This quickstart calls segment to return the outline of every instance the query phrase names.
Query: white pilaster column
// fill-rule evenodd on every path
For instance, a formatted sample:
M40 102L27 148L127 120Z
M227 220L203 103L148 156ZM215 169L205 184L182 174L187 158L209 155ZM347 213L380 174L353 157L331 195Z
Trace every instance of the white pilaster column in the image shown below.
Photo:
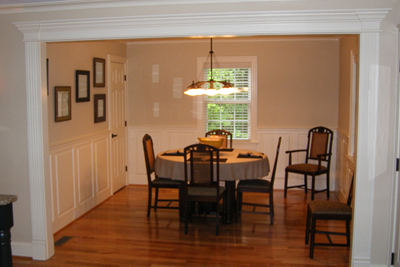
M29 172L32 228L32 257L36 260L46 260L54 254L54 248L51 221L51 202L48 155L47 112L46 85L45 56L46 55L45 44L38 42L25 42L26 76L27 117L28 125L28 142L29 164Z
M379 40L379 33L360 33L360 54L359 87L358 126L356 176L355 191L357 195L354 202L353 223L352 258L351 264L358 267L365 266L370 266L371 248L373 204L376 152L376 139L377 135L378 81Z

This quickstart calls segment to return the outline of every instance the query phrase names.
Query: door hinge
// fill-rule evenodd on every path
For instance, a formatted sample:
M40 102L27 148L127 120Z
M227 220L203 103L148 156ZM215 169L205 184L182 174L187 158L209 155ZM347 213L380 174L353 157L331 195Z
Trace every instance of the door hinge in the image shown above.
M127 172L128 171L128 167L126 165L125 167L125 171Z
M391 256L391 265L395 265L394 264L395 253L392 253Z
M398 157L396 160L396 171L400 171L399 170L400 165L399 167L400 164L400 160Z
M125 128L127 125L127 121L125 121Z
M124 75L124 81L126 81L126 75Z

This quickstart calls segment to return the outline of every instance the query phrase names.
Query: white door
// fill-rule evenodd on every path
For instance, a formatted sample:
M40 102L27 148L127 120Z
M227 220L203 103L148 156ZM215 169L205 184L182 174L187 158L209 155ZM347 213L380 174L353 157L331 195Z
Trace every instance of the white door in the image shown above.
M109 125L111 133L111 168L112 192L114 193L123 187L127 185L126 154L126 143L125 132L126 128L125 123L125 109L126 83L125 79L126 71L126 59L119 57L108 55L108 68L109 100Z

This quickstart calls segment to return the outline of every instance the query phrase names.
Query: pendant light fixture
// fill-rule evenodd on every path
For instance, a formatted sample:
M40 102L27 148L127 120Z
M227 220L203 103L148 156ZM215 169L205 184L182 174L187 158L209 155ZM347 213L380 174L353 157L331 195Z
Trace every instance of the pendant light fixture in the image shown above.
M227 95L232 93L239 92L234 86L233 84L228 81L217 81L213 80L213 57L212 42L212 38L210 38L210 59L211 75L210 80L206 81L199 81L195 83L194 81L189 85L184 93L185 94L190 96L194 96L205 95L211 96L219 94Z

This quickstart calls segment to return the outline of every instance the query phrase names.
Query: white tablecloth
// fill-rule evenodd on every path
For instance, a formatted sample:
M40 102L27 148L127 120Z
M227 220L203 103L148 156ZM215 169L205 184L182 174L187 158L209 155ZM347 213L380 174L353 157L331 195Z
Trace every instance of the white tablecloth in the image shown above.
M232 151L220 151L220 159L226 158L227 162L220 162L220 181L226 181L245 180L261 178L268 175L270 170L269 161L266 155L258 152L241 149L235 149ZM175 156L164 155L165 151L157 155L155 165L155 171L159 177L170 178L174 180L184 180L184 159L183 155L179 156L173 155ZM249 153L262 155L262 158L238 158L239 153Z

